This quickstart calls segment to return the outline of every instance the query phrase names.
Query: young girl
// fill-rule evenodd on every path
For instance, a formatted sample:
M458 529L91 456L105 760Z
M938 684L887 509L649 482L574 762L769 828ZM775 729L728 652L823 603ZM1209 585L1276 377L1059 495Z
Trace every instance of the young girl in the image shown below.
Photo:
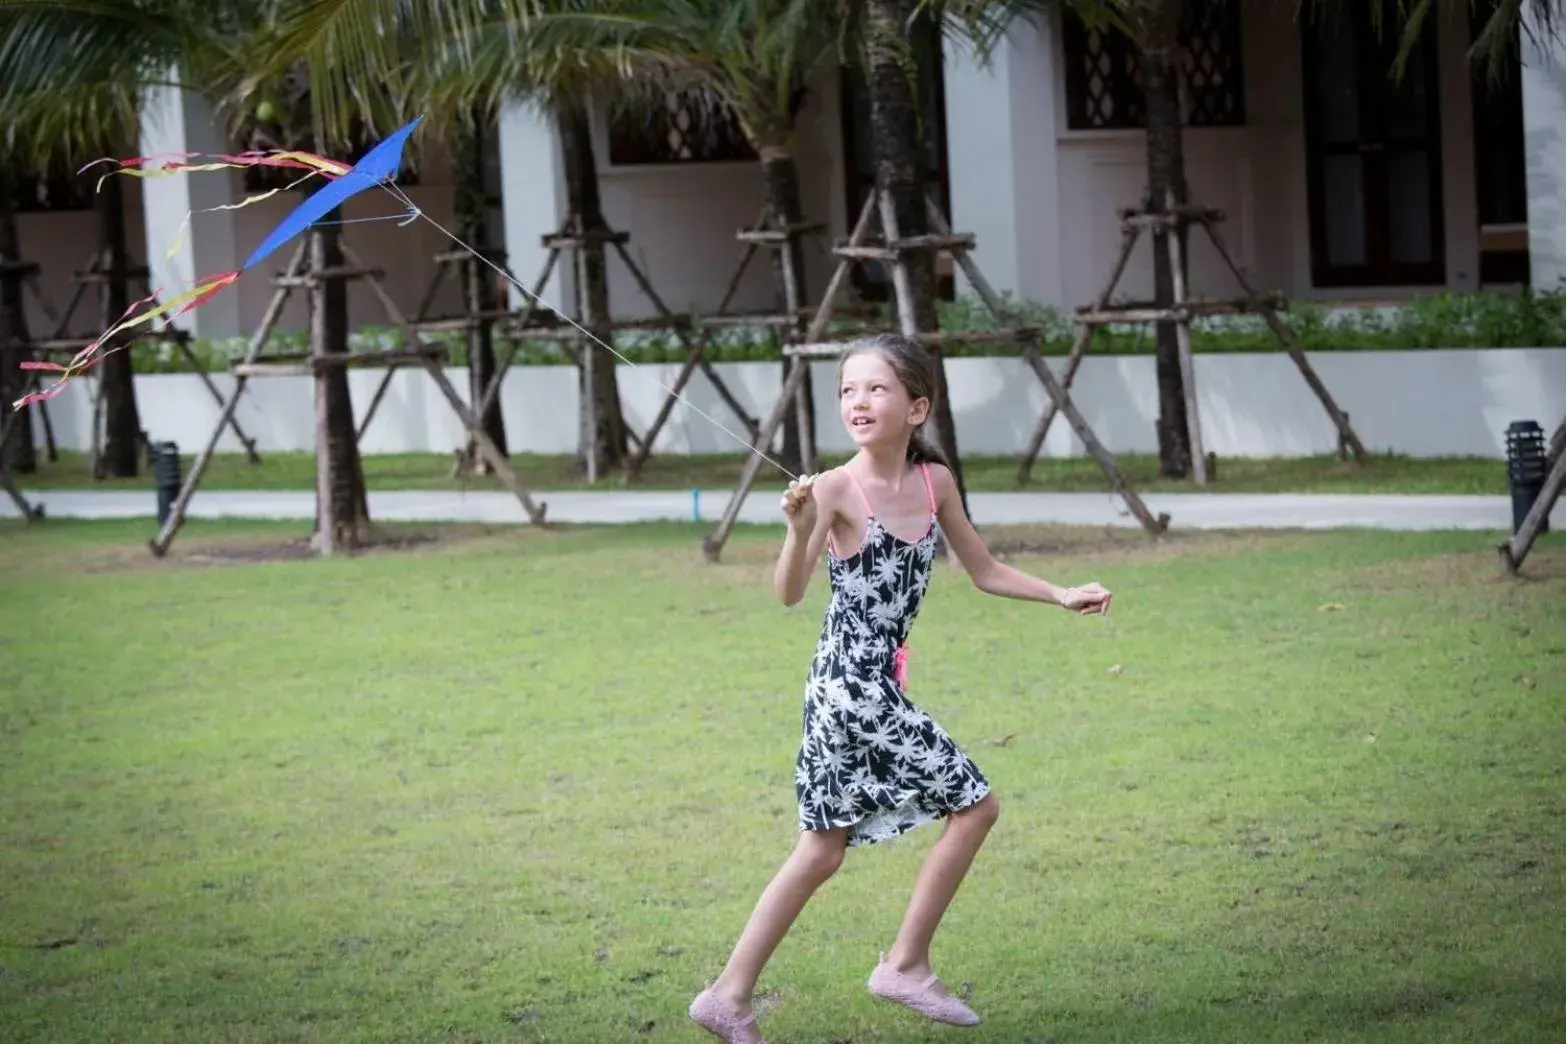
M888 840L938 818L946 821L919 874L901 930L868 979L870 992L938 1021L971 1026L980 1020L931 970L929 949L934 932L999 812L986 777L938 724L908 699L906 640L930 581L937 523L973 584L990 595L1050 603L1082 614L1107 613L1112 596L1096 583L1063 589L995 561L963 513L954 478L941 458L918 434L931 411L936 389L935 361L918 343L897 335L883 335L849 345L838 363L840 415L859 452L845 466L791 484L781 504L789 525L773 580L778 597L789 607L800 602L824 545L832 595L806 687L802 738L795 769L800 831L796 848L768 886L720 976L690 1005L693 1020L730 1044L761 1044L751 1000L762 968L814 892L840 867L846 848Z

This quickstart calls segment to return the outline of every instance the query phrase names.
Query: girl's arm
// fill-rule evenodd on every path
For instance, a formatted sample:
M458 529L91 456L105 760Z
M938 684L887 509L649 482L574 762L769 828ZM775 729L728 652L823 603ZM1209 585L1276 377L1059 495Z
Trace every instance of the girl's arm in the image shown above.
M784 606L793 606L803 598L829 532L836 518L836 507L843 477L831 471L818 476L811 485L792 488L784 497L784 507L788 520L788 528L775 570L774 581L775 592ZM787 510L791 501L796 505L792 514Z
M937 502L937 519L952 551L975 586L986 593L1001 597L1042 602L1082 612L1106 612L1111 595L1095 583L1078 588L1063 587L1022 572L995 559L964 513L954 478L945 466L931 464L930 472Z

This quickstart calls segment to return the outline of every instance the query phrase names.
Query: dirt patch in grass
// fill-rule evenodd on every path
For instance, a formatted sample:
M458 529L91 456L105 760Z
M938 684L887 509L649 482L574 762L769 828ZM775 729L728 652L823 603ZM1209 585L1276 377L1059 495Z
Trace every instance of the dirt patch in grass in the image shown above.
M163 559L155 557L146 543L113 546L74 563L80 572L96 573L196 567L219 567L314 559L319 556L306 526L295 534L283 535L273 532L177 539ZM443 525L426 526L376 525L367 540L352 548L339 549L337 554L348 558L398 553L416 553L469 545L493 536L495 527Z
M1503 572L1498 552L1489 546L1477 547L1474 551L1420 556L1416 558L1385 561L1364 567L1355 577L1355 587L1370 593L1385 593L1416 588L1427 590L1438 588L1457 593L1487 590L1529 588L1542 584L1544 588L1566 589L1566 547L1548 547L1540 541L1535 543L1518 576L1510 577Z
M1093 560L1126 561L1158 561L1196 556L1221 555L1294 543L1301 537L1301 532L1273 530L1216 530L1172 529L1154 537L1139 528L1063 526L1019 526L985 527L980 534L992 553L1002 561L1018 558L1051 556Z

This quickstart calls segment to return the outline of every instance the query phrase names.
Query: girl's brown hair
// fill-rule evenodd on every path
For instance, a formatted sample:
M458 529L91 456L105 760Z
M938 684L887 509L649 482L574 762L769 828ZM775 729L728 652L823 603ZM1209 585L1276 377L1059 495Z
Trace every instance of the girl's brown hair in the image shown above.
M926 398L930 404L926 419L934 415L937 405L938 371L935 358L923 345L900 334L884 333L852 342L839 357L837 376L840 385L844 365L852 356L868 351L876 351L884 357L912 400ZM906 456L910 463L931 463L951 467L943 454L924 438L922 423L910 439Z

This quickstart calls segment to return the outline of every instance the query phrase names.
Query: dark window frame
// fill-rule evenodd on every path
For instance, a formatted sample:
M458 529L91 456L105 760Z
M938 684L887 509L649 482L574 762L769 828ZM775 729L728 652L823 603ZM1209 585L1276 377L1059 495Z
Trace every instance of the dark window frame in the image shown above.
M1333 266L1327 263L1327 222L1324 175L1325 161L1331 149L1351 150L1347 144L1328 148L1322 141L1322 115L1312 76L1320 66L1320 41L1312 23L1302 22L1300 36L1303 81L1308 221L1313 286L1327 290L1375 287L1437 287L1446 285L1448 263L1445 240L1444 177L1438 19L1427 19L1423 28L1424 89L1429 111L1427 135L1420 141L1427 154L1430 201L1431 260L1423 263L1398 263L1390 259L1390 209L1386 200L1385 142L1362 141L1351 149L1366 157L1368 176L1365 216L1368 260L1365 264ZM1363 41L1372 45L1361 47L1358 73L1361 84L1383 84L1390 69L1395 40L1376 43L1369 18L1348 13ZM1374 138L1382 117L1374 92L1364 92L1359 101L1360 123Z
M1067 130L1074 131L1137 130L1145 128L1145 107L1135 42L1118 29L1090 30L1072 10L1062 11L1061 22L1065 77ZM1187 111L1183 116L1183 124L1190 127L1245 127L1247 116L1241 0L1188 0L1182 18L1180 42L1187 59ZM1213 74L1215 64L1227 64L1220 86L1194 82ZM1221 42L1221 53L1209 46L1213 32Z
M644 104L606 107L604 118L607 163L611 167L700 166L735 163L754 163L760 161L731 110L705 89L695 87L667 92L664 105Z

